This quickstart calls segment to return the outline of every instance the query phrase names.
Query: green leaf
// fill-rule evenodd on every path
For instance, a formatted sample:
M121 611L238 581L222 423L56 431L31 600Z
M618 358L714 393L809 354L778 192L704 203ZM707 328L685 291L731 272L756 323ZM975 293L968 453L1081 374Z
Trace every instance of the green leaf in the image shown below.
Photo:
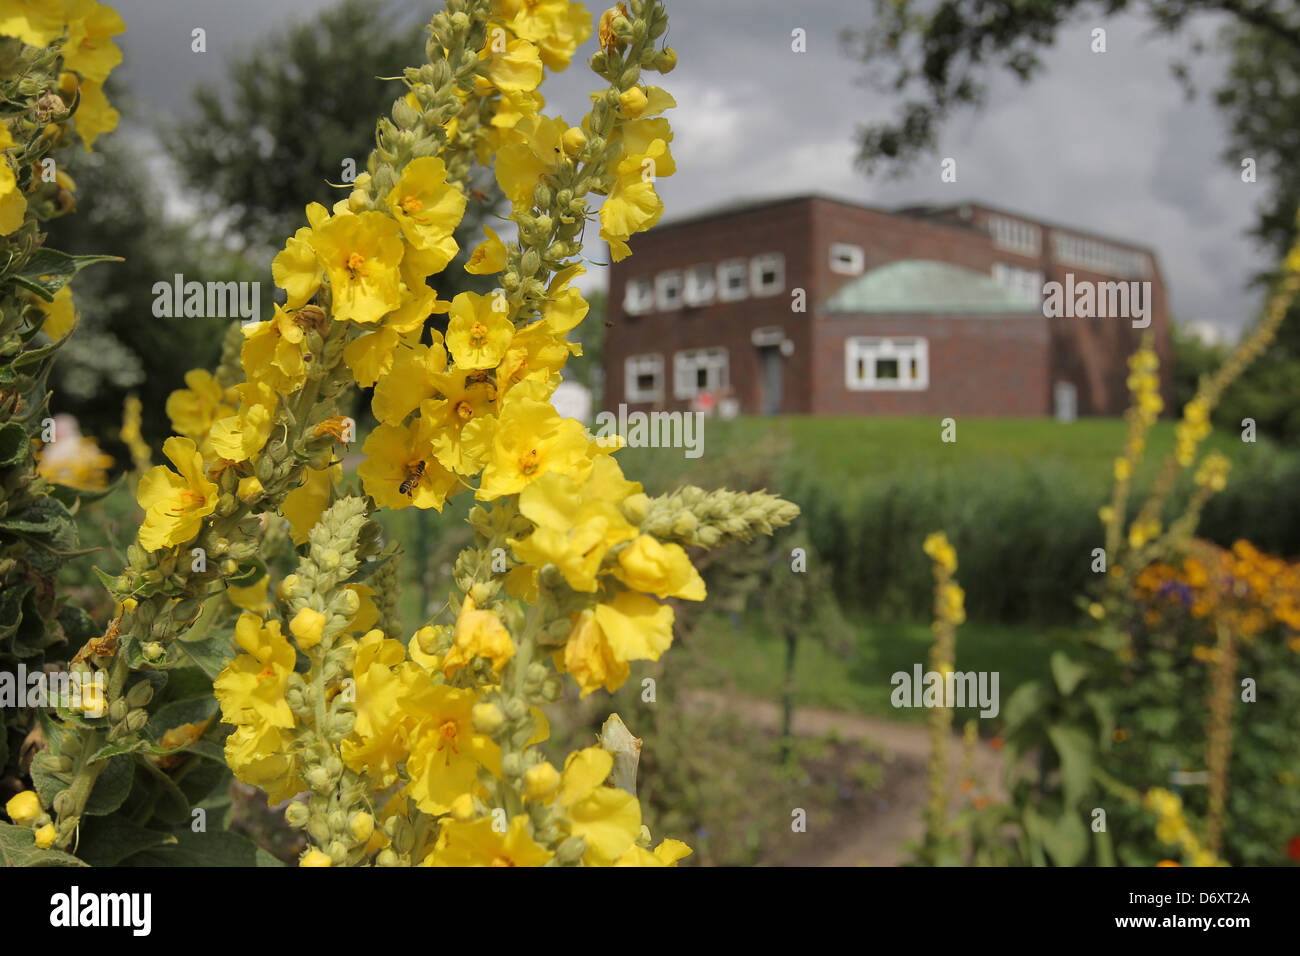
M32 454L31 442L26 430L20 425L15 422L8 422L0 426L0 467L10 467L24 465L30 461Z
M1052 725L1046 730L1060 761L1065 803L1070 812L1075 809L1079 800L1088 792L1091 782L1094 746L1091 738L1079 728Z
M135 768L131 756L119 755L111 758L97 779L85 809L83 816L104 816L112 813L122 805L130 791Z
M176 644L210 679L214 680L234 656L231 635L226 632L221 632L204 640L195 642L177 642Z
M81 827L77 848L79 856L92 866L114 866L133 854L175 842L175 836L166 832L142 828L117 817L111 817L85 819Z
M1067 867L1079 865L1086 857L1089 844L1089 830L1080 817L1072 811L1068 811L1056 820L1040 820L1040 835L1044 848L1056 865Z
M1002 711L1002 715L1008 735L1014 732L1017 728L1039 712L1046 696L1042 685L1035 681L1022 683L1011 695Z
M1070 695L1087 674L1088 670L1087 666L1070 658L1065 652L1057 650L1050 656L1050 665L1053 677L1060 692L1066 696Z
M64 852L52 849L41 849L35 846L34 831L26 827L0 822L0 866L9 867L54 866L86 866L84 862Z
M124 861L123 865L138 866L226 867L276 867L284 865L248 839L230 831L193 832L188 829L175 830L176 843L138 853Z
M35 251L20 270L4 277L31 291L47 301L52 301L56 293L82 269L90 265L102 262L124 262L120 257L101 255L89 255L75 256L47 248L42 248Z

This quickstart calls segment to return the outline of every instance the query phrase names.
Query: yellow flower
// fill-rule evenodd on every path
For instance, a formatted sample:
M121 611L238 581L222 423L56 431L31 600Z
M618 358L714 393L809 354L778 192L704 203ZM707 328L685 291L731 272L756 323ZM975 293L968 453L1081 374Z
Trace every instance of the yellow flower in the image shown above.
M434 332L434 343L429 346L418 344L396 349L390 370L378 378L373 394L372 411L378 421L395 425L399 424L424 401L438 393L435 377L446 369L447 357L440 333Z
M420 415L431 426L431 443L437 460L443 467L467 476L475 474L483 468L488 452L486 441L468 442L464 441L466 424L481 416L487 416L486 428L490 431L496 420L492 417L498 394L495 386L476 373L453 368L445 373L433 374L429 381L439 398L421 402Z
M401 279L399 270L404 250L399 225L383 213L371 212L336 215L313 230L310 242L323 264L331 286L333 317L339 320L351 320L367 324L376 322L401 305Z
M27 200L18 188L15 173L8 163L0 157L0 235L7 235L17 230L23 223L27 208ZM7 127L0 123L0 149L6 149L17 145Z
M484 226L487 237L481 244L474 249L465 267L466 272L477 275L492 274L500 272L505 268L507 260L507 248L504 243L490 227Z
M538 50L532 43L512 37L506 40L503 51L494 51L495 40L494 31L489 30L488 41L478 56L489 61L485 77L475 77L479 88L494 88L506 93L531 91L536 89L543 77L543 67Z
M500 772L500 748L489 738L474 729L471 718L473 706L478 702L473 692L444 685L431 685L427 691L428 701L422 712L425 718L417 738L413 743L407 769L411 779L406 791L421 810L436 816L449 812L452 801L476 787L479 766L495 774Z
M109 37L125 32L126 26L119 14L106 4L96 3L92 11L83 17L72 21L69 25L69 36L62 50L65 68L80 73L84 79L101 83L106 80L108 75L122 60L122 53Z
M299 228L287 242L283 250L274 257L272 264L272 275L276 285L285 290L287 299L284 307L294 311L309 302L319 289L324 276L324 270L312 244L313 227L328 220L328 212L317 202L306 207L306 214L311 225Z
M1125 482L1131 478L1132 471L1131 462L1125 458L1116 458L1114 462L1114 476L1116 481Z
M309 607L302 607L290 623L289 627L299 648L305 651L310 649L320 643L327 620L324 614Z
M292 540L296 546L307 542L309 534L330 502L334 481L342 480L342 466L335 465L325 469L306 469L302 484L287 494L280 509L282 514L290 523Z
M37 47L48 46L61 35L65 26L70 19L84 17L91 10L91 0L1 0L0 5L0 35L16 37L26 44Z
M955 573L957 566L957 553L943 532L935 532L928 535L923 543L923 550L926 555L949 574Z
M549 798L558 788L561 782L560 773L549 761L543 761L527 769L525 773L525 792L528 800L539 801Z
M452 867L497 866L504 867L535 867L544 865L553 857L553 853L535 841L529 831L529 819L527 815L517 815L511 820L505 833L497 832L490 816L470 821L455 819L443 822L436 848L423 861L423 866Z
M495 368L500 362L511 342L515 328L505 312L496 310L493 305L497 300L495 295L485 296L470 292L457 294L452 301L446 339L446 345L456 365L461 369L476 370Z
M513 129L519 140L502 146L495 158L495 175L502 190L515 206L531 206L534 191L542 177L569 161L563 147L563 137L570 127L559 117L531 116L520 120Z
M642 534L618 555L619 568L614 573L631 589L655 595L660 598L676 597L687 600L702 601L706 595L705 584L682 547L674 543L663 544L651 536Z
M15 824L22 826L29 825L38 819L44 811L43 810L38 796L34 791L24 790L13 797L5 804L5 812Z
M165 466L156 466L143 475L139 485L137 499L146 514L139 532L139 544L147 550L152 551L185 543L198 535L203 518L215 511L219 495L219 488L204 475L202 458L192 440L181 437L171 437L163 444L163 453L177 467L175 472Z
M619 162L615 181L600 210L601 226L600 235L609 243L614 261L620 261L631 254L627 241L633 234L647 230L657 223L663 212L663 204L654 187L655 180L651 174L660 158L667 154L667 144L662 140L655 140L645 155L629 155Z
M114 459L101 450L94 438L77 434L64 437L58 441L41 446L37 452L37 474L51 482L82 490L101 490L107 486L107 470L113 466Z
M665 839L652 851L639 846L630 847L613 865L618 866L655 867L675 867L678 861L694 852L683 842L671 839Z
M316 848L312 848L302 855L299 861L299 867L332 867L332 861L329 855Z
M203 444L216 420L235 414L235 409L226 404L225 391L212 374L204 369L194 369L187 372L184 377L186 388L173 391L166 401L165 410L175 432Z
M224 721L235 725L264 724L284 729L294 726L294 719L284 695L296 659L294 650L282 634L279 621L264 621L254 614L246 613L241 615L236 624L235 643L240 650L213 682L214 691L221 707Z
M493 611L476 609L473 600L467 595L464 600L455 628L454 644L444 658L442 668L444 676L451 678L457 670L468 665L477 657L490 659L494 673L499 673L515 652L515 646L508 631Z
M627 661L616 656L609 642L597 622L593 611L587 610L581 613L564 647L561 657L557 654L557 669L570 674L578 685L582 698L602 687L610 693L617 691L626 681L631 670Z
M398 354L415 345L421 335L425 320L432 314L446 311L450 303L440 302L431 287L423 286L417 294L404 293L403 306L386 315L377 329L352 341L344 350L344 359L359 386L368 387L374 385L379 378L390 373L397 361Z
M242 332L246 339L241 350L241 363L250 381L262 382L280 394L289 394L301 388L306 378L306 359L309 349L303 324L295 317L301 313L290 313L277 305L271 320L244 325Z
M580 481L585 479L591 468L586 431L579 422L560 417L549 403L528 398L520 398L506 403L497 424L481 417L471 420L464 428L464 439L486 462L477 496L481 501L521 492L528 484L549 472L560 472Z
M591 16L581 3L573 3L568 0L527 0L518 5L518 11L509 23L511 31L517 36L536 45L543 64L550 69L560 72L567 67L577 47L583 44L592 34Z
M436 462L431 442L434 425L424 418L417 418L407 425L380 424L367 438L363 446L366 458L356 470L366 491L380 507L399 509L411 506L441 510L448 494L457 486L456 476Z
M431 686L426 675L419 665L406 661L406 653L400 642L388 639L379 630L371 630L358 640L352 669L356 693L354 731L342 742L341 755L346 765L357 772L365 772L373 776L382 788L396 780L398 765L408 757L410 739L423 720Z
M253 614L260 615L268 611L268 603L267 598L269 583L269 575L264 575L248 586L227 586L227 596L234 605Z
M428 156L415 159L408 163L398 181L387 197L387 207L409 243L415 248L436 254L424 264L432 272L441 271L455 256L459 248L452 234L463 217L466 206L466 197L457 184L447 182L447 170L442 159Z
M120 117L118 111L112 107L103 91L101 83L87 80L80 85L80 101L75 116L76 128L89 152L98 137L115 129Z
M214 422L209 437L209 442L214 453L225 460L237 462L253 459L265 445L274 424L278 398L274 390L263 381L249 381L234 387L241 397L241 404L238 412Z
M37 305L45 315L42 330L52 339L57 340L62 338L72 329L78 317L70 285L65 284L54 296L53 301L47 303L43 300L38 301ZM0 179L4 171L0 168ZM3 205L3 200L0 200L0 209Z
M591 865L610 865L620 858L635 842L641 828L641 808L635 796L623 790L603 785L613 766L613 756L598 747L591 747L568 755L563 773L559 799L568 817L571 834L585 840L587 848L582 860Z

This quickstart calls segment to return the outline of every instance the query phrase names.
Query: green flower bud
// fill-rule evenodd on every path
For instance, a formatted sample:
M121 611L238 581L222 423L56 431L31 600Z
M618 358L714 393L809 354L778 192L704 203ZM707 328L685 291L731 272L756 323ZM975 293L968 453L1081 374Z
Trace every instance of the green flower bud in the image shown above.
M152 684L148 681L139 681L131 687L126 696L126 700L130 707L135 708L143 708L149 703L153 696L153 689Z
M310 811L306 804L299 801L295 801L290 803L285 812L285 819L289 826L298 829L306 827L310 820Z
M400 864L396 853L390 848L386 848L377 855L375 862L376 866L385 867L396 867Z
M125 719L129 711L129 706L126 700L120 698L113 701L110 705L108 712L109 720L115 724Z
M158 642L147 642L141 648L142 654L146 661L156 663L163 659L166 653L164 645Z
M146 710L140 709L131 711L126 718L125 726L128 733L137 733L145 728L149 720L149 715Z
M329 827L326 821L320 817L313 817L307 825L307 832L313 842L323 845L329 841L331 835Z
M556 859L562 863L575 863L580 860L588 848L583 838L574 836L566 839L556 850Z

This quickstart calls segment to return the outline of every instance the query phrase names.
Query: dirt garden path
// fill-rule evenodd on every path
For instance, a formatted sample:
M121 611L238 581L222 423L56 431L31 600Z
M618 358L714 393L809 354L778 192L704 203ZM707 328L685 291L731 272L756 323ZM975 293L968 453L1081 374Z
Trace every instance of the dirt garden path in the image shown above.
M926 801L926 767L930 751L928 727L923 723L902 723L862 715L809 707L795 709L794 730L795 736L818 737L834 733L842 738L870 743L878 750L885 767L883 784L874 794L874 809L849 821L831 840L813 840L807 849L766 861L770 865L801 866L896 866L904 861L903 845L922 836L921 809ZM687 698L688 704L699 709L732 713L763 728L778 730L781 722L781 708L776 702L708 691L692 691ZM998 794L1002 763L999 753L981 740L974 750L971 772L982 792ZM954 775L958 772L963 750L960 735L955 735L948 751Z

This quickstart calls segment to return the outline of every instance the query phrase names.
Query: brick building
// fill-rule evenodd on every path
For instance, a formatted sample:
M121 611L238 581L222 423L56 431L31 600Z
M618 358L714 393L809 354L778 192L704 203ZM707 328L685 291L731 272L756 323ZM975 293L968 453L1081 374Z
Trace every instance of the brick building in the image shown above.
M744 414L948 414L1041 416L1072 409L1083 415L1119 415L1127 405L1126 360L1145 334L1132 320L1149 321L1169 402L1171 347L1166 292L1152 250L977 204L881 210L821 196L799 196L734 206L660 225L632 241L634 255L611 268L605 361L607 404L683 410L699 400L734 400ZM1104 317L1078 317L1071 308L1089 285L1096 291L1093 308ZM1045 285L1063 284L1055 304L1068 303L1047 317Z

